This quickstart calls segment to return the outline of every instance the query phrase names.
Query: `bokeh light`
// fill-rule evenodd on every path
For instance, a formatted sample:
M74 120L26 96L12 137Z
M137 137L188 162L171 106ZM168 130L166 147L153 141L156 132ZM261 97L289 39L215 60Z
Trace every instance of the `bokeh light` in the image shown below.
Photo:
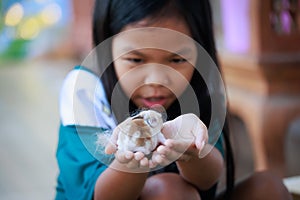
M15 3L10 7L5 16L5 17L4 21L5 25L10 26L15 26L19 24L19 23L22 19L24 15L24 10L23 6L19 3Z
M38 35L40 31L40 25L37 19L35 18L30 18L25 21L25 22L20 25L19 29L19 33L18 35L23 39L28 40L33 39L38 36Z
M60 6L56 3L52 3L48 5L41 11L41 20L45 26L50 26L56 23L61 19L62 15L62 11Z
M14 60L35 57L52 50L60 42L67 32L69 21L71 19L72 5L70 0L11 0L9 1L1 1L0 6L0 16L2 23L0 23L0 62L8 60Z

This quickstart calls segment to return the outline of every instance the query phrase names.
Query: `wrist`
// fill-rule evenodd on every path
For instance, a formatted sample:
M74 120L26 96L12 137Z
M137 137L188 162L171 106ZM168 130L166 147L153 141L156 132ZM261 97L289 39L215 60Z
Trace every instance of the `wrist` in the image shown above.
M195 145L191 145L180 157L177 161L182 162L192 162L193 160L197 160L199 159L198 154L199 154L199 150L197 149Z
M133 167L129 165L127 164L129 163L121 163L117 160L116 159L110 164L109 168L113 170L121 173L134 174L138 174L142 175L143 174L148 175L150 170L149 167L143 167L139 166Z

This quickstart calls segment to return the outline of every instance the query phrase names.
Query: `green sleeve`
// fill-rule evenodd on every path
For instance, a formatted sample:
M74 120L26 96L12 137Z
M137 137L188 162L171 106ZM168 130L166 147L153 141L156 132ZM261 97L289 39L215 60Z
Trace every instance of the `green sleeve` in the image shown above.
M56 197L57 200L64 199L72 199L83 200L93 199L94 187L99 175L108 167L100 162L91 155L87 150L83 144L78 134L78 127L74 126L65 126L61 125L59 132L59 139L57 151L57 159L60 173L57 180ZM96 128L84 127L80 127L80 132L84 132L88 134L92 134L101 129Z

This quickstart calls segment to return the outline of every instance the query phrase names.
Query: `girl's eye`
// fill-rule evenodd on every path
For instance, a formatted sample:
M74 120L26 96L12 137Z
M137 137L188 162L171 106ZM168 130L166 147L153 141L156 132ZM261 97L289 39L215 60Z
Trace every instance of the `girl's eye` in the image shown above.
M142 59L138 58L127 58L126 60L130 62L138 64L138 63L142 63L144 61Z
M171 59L171 62L176 63L183 63L187 61L186 59L182 58L175 58Z

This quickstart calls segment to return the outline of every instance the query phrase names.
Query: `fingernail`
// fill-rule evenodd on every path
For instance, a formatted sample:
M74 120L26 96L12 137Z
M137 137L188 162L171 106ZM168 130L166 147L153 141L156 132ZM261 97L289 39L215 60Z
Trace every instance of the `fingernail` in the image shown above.
M202 141L201 147L201 151L203 149L205 145L205 141Z

